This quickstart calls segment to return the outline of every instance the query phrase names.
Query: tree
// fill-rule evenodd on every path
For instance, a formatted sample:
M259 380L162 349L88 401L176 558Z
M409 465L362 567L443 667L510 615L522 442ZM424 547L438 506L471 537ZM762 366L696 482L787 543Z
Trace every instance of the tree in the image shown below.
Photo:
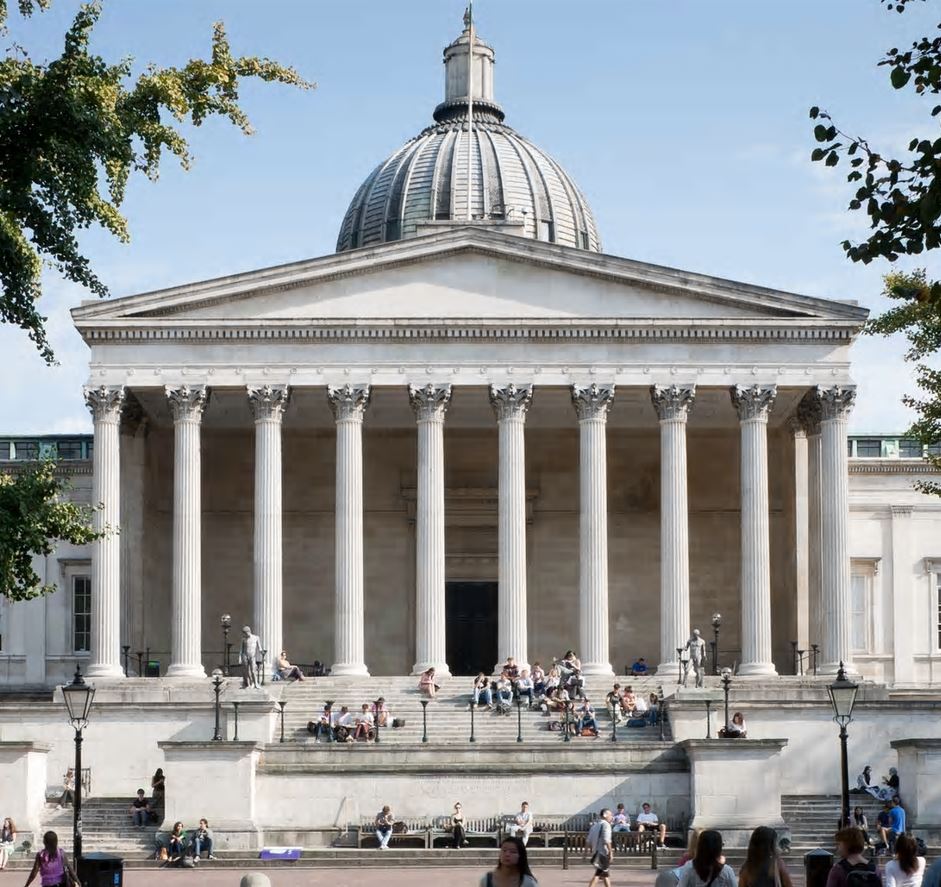
M56 539L82 546L102 536L90 527L93 509L68 501L65 497L69 485L56 474L56 465L50 459L28 466L15 474L0 474L0 591L7 599L15 601L27 600L55 590L55 585L42 584L32 565L32 556L52 554Z
M247 77L312 89L294 69L260 57L233 57L222 23L215 23L210 60L189 60L182 68L149 66L135 81L131 79L132 59L126 58L114 65L88 51L91 34L101 12L101 0L82 5L65 36L63 54L47 64L34 63L18 46L7 51L0 68L0 320L23 327L48 364L55 361L37 304L41 291L40 272L44 263L103 298L108 291L78 247L77 232L97 223L125 242L129 239L128 223L119 211L131 173L138 172L156 180L164 150L179 159L185 169L191 163L188 146L179 126L186 121L198 126L211 116L224 116L248 135L253 130L239 103L239 82ZM19 12L26 18L52 0L18 0ZM0 0L0 27L7 27L7 3Z
M835 124L831 115L817 107L810 108L817 145L810 159L834 167L845 161L850 167L846 180L857 188L847 208L854 212L864 212L869 218L870 234L860 242L843 241L842 247L850 261L868 264L879 257L894 263L901 255L918 255L941 246L941 134L936 121L931 136L912 139L902 158L885 156L860 137L850 136ZM871 335L903 334L911 345L904 358L915 365L915 379L921 395L906 395L902 401L914 410L917 418L907 433L927 446L941 441L941 373L928 364L941 350L941 282L929 280L924 269L910 274L895 272L885 275L883 295L899 303L868 322L865 331ZM888 80L895 90L912 89L918 96L937 99L941 92L941 36L918 38L907 51L892 47L878 63L888 69ZM879 0L889 9L901 14L914 0ZM925 492L941 495L941 484L924 480L916 485ZM941 455L931 451L927 458L941 471ZM929 115L935 119L941 114L941 104L933 104Z

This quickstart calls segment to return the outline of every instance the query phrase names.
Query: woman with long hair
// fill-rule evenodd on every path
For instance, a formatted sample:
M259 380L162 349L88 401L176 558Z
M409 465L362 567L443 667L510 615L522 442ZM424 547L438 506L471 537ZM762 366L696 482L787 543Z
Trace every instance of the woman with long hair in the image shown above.
M868 830L868 820L862 807L857 805L853 810L852 818L850 824L859 829L863 833L865 848L872 848L872 842Z
M884 872L884 887L920 887L924 875L926 862L925 858L917 855L917 846L915 840L907 834L898 835L895 847L895 858L886 864Z
M691 865L683 868L678 887L738 887L737 879L733 869L724 863L722 834L715 830L703 830L699 836L696 851Z
M37 853L32 870L26 882L26 887L30 885L39 873L43 887L59 887L59 885L78 884L78 879L64 852L59 848L57 834L52 831L47 831L43 836L43 849Z
M537 887L538 883L529 866L526 847L522 840L517 837L505 837L501 843L499 860L495 869L486 873L479 882L479 887Z
M0 871L4 870L9 859L9 856L14 850L16 838L16 827L12 819L8 817L3 820L0 829Z
M678 862L678 868L692 861L696 854L698 842L701 830L697 829L689 829L688 842L686 850Z
M777 832L770 827L762 826L754 829L749 842L746 859L739 873L739 887L792 887L792 882L786 867L777 852Z
M176 821L168 840L168 854L170 860L174 860L183 856L185 847L185 832L181 821Z

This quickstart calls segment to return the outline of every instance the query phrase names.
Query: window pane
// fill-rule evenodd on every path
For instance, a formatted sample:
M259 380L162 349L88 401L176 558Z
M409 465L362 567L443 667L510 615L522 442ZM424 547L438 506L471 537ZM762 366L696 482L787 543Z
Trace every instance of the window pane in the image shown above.
M934 443L928 445L927 449L927 453L934 456L941 456L941 443Z
M90 576L73 576L73 652L90 652L90 623L91 607Z
M868 576L856 574L851 577L851 607L852 647L854 651L868 652L867 609Z
M899 442L899 456L902 458L921 458L923 450L921 442L916 440L908 439L904 439Z
M858 439L856 442L856 453L858 457L877 457L881 456L881 439Z
M39 448L37 441L14 441L14 447L15 453L14 458L17 460L35 460L38 458Z
M76 460L82 458L82 440L66 440L64 441L59 441L57 446L59 459Z

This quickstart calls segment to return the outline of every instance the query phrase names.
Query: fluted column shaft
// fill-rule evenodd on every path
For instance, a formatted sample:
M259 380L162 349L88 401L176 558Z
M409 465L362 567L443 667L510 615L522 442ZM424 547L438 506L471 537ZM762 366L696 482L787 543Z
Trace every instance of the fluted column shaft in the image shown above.
M254 537L253 544L253 631L261 640L262 648L268 651L266 667L277 661L283 642L282 444L282 417L289 401L290 391L288 387L248 386L247 394L255 425Z
M203 386L183 386L176 388L168 386L166 392L174 422L174 473L171 659L167 677L190 678L205 677L205 672L201 660L201 453L200 434L201 420L208 398L208 390Z
M798 418L807 434L807 481L808 487L807 504L808 584L809 616L808 645L822 643L823 617L821 582L821 430L820 422L821 414L819 401L815 392L804 396L798 408ZM812 661L808 658L808 668Z
M742 675L775 675L776 671L772 659L771 618L770 544L767 431L768 416L776 395L776 387L756 385L751 387L735 386L731 389L732 401L739 415L741 434L741 586L742 608L742 661L738 671Z
M336 421L335 579L336 583L335 624L335 660L331 672L336 675L368 676L364 652L363 497L362 431L364 415L370 399L369 385L353 386L347 384L340 387L328 387L327 396Z
M808 506L809 492L808 469L808 444L806 431L798 418L793 417L789 422L794 448L794 483L795 487L794 510L795 529L794 540L795 594L796 614L794 635L799 650L808 650L810 605L809 588L809 519Z
M451 394L451 385L409 386L409 397L417 422L418 451L416 535L416 658L412 673L419 674L433 666L438 676L446 676L450 673L446 660L445 584L445 497L444 474L444 421Z
M816 393L821 409L821 564L821 587L823 610L823 633L820 672L836 674L842 660L848 669L852 670L851 627L851 588L848 534L849 511L847 449L847 420L855 399L855 387L817 387Z
M651 398L660 422L661 478L660 613L660 662L657 674L676 675L679 667L676 649L684 647L690 634L688 500L686 432L688 415L695 398L695 386L651 386Z
M606 446L606 416L614 397L614 386L592 384L588 386L573 385L571 391L572 400L578 418L580 445L580 542L579 569L579 652L584 674L614 676L610 661L608 584L608 544Z
M120 491L120 423L125 394L124 387L99 386L85 388L85 400L92 414L94 430L92 502L101 506L93 514L94 531L106 533L92 544L91 594L91 653L87 676L120 678L124 676L120 657L121 631Z
M532 398L532 385L511 385L490 385L490 399L498 422L499 454L498 558L498 654L500 658L495 667L496 672L508 656L513 656L520 668L528 667L527 646L526 484L525 479L525 442L524 437L525 417Z

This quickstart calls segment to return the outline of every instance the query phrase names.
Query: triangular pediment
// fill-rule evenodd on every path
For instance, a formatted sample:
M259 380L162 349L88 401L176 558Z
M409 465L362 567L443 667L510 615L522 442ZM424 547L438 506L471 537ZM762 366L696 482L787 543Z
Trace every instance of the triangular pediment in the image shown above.
M306 322L395 318L444 320L477 318L537 320L648 319L864 321L866 310L844 303L817 299L538 242L499 232L464 228L385 245L101 303L86 303L72 313L79 327L97 322L188 321L201 325L224 321Z

